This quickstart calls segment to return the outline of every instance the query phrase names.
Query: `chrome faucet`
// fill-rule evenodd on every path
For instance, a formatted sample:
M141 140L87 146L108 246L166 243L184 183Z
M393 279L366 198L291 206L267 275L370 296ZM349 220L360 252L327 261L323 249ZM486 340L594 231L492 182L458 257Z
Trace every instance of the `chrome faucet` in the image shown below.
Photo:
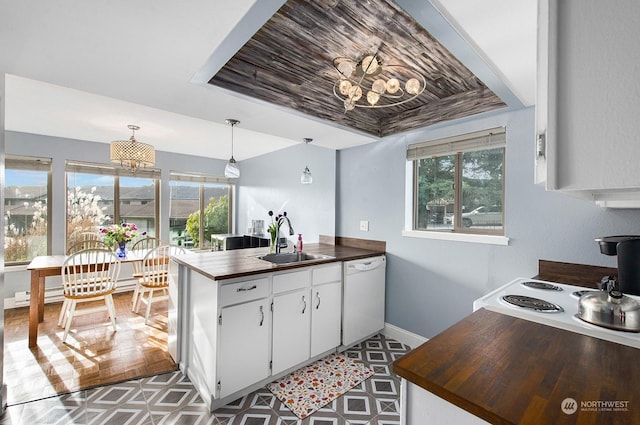
M287 224L289 228L289 235L294 235L295 233L290 221L285 212L283 216L279 218L276 222L276 237L277 241L276 242L276 253L280 253L281 249L280 238L280 228L284 221L286 220ZM285 247L287 246L286 244Z

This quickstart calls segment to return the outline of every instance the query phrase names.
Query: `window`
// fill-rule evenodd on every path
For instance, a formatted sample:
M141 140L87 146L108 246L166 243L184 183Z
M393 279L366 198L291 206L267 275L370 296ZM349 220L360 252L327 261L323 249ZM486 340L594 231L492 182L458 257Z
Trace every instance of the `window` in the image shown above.
M414 189L413 216L413 230L438 231L500 235L504 235L504 165L506 136L504 127L422 143L410 145L407 151L407 159L413 161L413 185Z
M50 230L48 224L48 219L51 215L49 198L51 191L51 159L47 158L23 157L7 155L5 161L5 182L4 205L5 214L4 233L4 256L5 264L10 265L23 264L40 255L48 255L50 251Z
M67 176L67 248L82 234L88 232L98 232L102 226L124 221L136 224L141 233L146 231L148 236L154 236L159 234L158 221L159 201L159 171L151 169L139 170L133 173L123 169L106 165L74 162L68 161L66 166Z
M215 177L172 172L170 176L171 195L170 214L170 243L188 248L207 249L211 247L211 234L229 234L232 228L231 200L232 188L227 179Z

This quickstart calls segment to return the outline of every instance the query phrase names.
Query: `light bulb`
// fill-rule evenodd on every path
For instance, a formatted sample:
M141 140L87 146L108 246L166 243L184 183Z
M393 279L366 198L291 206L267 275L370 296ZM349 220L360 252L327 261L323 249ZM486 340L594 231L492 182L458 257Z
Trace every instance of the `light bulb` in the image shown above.
M344 61L339 64L338 64L337 68L338 70L343 76L348 77L353 73L353 65L348 61Z
M362 96L362 89L358 86L353 86L349 91L349 97L353 102L357 102Z
M414 95L418 93L420 89L420 85L419 81L415 78L410 78L407 82L405 86L407 92L410 94Z
M370 55L363 58L361 65L362 71L367 74L372 74L376 72L378 68L378 62L375 56Z
M399 90L400 86L399 82L396 78L392 78L387 81L386 86L386 91L391 94L395 93Z
M384 93L386 89L386 85L385 81L381 79L376 79L372 85L372 90L377 93L380 94Z
M345 96L348 96L350 90L352 86L352 84L347 80L341 80L339 85L340 93Z
M367 100L369 104L374 105L377 103L380 97L381 96L377 93L373 91L368 91L367 96Z

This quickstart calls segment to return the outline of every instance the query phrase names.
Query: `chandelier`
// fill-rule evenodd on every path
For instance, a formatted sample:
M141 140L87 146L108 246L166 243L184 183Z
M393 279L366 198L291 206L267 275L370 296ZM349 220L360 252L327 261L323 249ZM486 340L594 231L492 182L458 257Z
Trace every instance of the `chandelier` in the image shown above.
M356 60L344 57L338 57L333 60L333 65L339 74L333 88L334 95L344 102L345 113L352 110L356 107L367 108L381 108L400 105L416 98L426 89L426 78L405 65L384 64L382 60L377 54L368 54ZM402 85L398 77L398 73L412 76Z
M135 173L139 167L155 166L155 150L153 146L145 143L138 142L135 138L135 131L141 128L136 125L128 125L128 128L133 131L131 137L127 140L118 140L111 142L110 149L110 158L112 163L119 163L122 167L130 170Z

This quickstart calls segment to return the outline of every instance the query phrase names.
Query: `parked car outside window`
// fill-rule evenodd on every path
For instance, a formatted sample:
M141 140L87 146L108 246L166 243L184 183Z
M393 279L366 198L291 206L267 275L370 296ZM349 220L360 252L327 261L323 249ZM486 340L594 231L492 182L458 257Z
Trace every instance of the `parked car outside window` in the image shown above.
M462 222L464 227L500 227L502 224L502 208L499 206L493 206L489 208L484 206L480 206L469 212L462 213ZM453 225L454 221L453 215L452 214L446 217L446 222Z

